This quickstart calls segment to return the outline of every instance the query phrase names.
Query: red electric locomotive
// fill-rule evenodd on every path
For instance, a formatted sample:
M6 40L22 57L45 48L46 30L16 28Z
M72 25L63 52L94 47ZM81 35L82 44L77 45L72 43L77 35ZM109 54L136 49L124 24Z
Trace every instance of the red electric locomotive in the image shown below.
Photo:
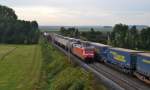
M72 53L77 56L83 60L86 60L84 61L89 60L95 59L94 58L94 50L95 50L93 46L84 45L76 43L77 44L73 44L72 49Z

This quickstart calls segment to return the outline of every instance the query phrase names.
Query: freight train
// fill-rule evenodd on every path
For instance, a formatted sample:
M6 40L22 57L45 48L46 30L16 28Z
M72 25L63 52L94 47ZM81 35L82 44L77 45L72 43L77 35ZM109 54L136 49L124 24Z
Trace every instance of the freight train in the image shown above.
M70 50L72 54L73 54L85 61L89 61L93 59L94 59L94 47L87 43L83 43L81 40L77 39L70 38L68 37L64 37L60 35L54 34L54 42L58 45L60 46L66 50Z
M59 45L60 46L66 50L70 50L72 54L73 54L85 61L89 60L92 61L96 60L104 63L105 64L122 71L125 73L127 73L129 75L133 75L137 77L139 79L145 82L150 85L150 53L142 51L130 50L131 49L118 48L107 45L102 44L88 41L85 41L78 39L66 37L56 34L47 35L47 36L51 36L51 38L53 38L55 44Z

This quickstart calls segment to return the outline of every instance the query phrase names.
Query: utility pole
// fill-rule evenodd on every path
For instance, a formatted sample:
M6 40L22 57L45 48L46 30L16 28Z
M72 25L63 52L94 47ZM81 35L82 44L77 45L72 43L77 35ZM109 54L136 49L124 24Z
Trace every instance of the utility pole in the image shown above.
M108 31L107 36L107 44L110 45L110 33Z
M71 51L70 53L71 49L70 44L70 39L67 46L68 46L68 59L71 64Z
M54 44L54 34L53 33L51 34L52 44Z

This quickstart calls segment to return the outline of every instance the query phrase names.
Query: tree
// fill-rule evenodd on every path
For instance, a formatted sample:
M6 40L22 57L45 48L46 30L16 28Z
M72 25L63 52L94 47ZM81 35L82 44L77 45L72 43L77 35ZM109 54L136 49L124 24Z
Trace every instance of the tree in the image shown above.
M6 20L4 21L9 20L17 20L17 16L14 11L14 10L5 6L1 6L0 4L0 20Z
M79 38L80 34L77 28L74 33L74 37Z
M129 48L132 49L136 49L138 46L139 37L138 30L137 31L136 26L132 26L129 32L128 42L129 44Z
M142 29L140 36L141 36L140 43L140 48L148 50L150 50L150 27L149 27L145 29Z
M112 45L119 47L127 47L128 45L128 36L127 38L128 34L129 30L128 32L128 26L126 25L120 24L116 24L114 28L112 33L111 34L111 39Z
M75 27L68 28L66 29L65 27L61 27L60 30L60 34L66 36L72 37L79 38L80 34L78 30L79 29L73 28Z
M93 33L95 33L94 28L91 28L90 32L91 30L91 33L95 34Z
M60 30L60 34L62 35L66 35L65 32L66 32L66 28L65 27L61 27Z
M39 34L38 23L35 21L31 21L33 22L20 20L17 19L17 15L15 13L12 9L5 6L1 6L0 4L0 43L7 43L22 44L29 44L38 43Z

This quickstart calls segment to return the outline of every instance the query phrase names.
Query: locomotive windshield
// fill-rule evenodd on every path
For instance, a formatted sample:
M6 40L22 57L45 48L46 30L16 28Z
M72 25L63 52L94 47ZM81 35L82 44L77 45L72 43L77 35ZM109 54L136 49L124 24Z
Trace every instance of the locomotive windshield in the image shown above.
M94 49L92 48L86 48L85 51L85 53L93 53L94 51Z

